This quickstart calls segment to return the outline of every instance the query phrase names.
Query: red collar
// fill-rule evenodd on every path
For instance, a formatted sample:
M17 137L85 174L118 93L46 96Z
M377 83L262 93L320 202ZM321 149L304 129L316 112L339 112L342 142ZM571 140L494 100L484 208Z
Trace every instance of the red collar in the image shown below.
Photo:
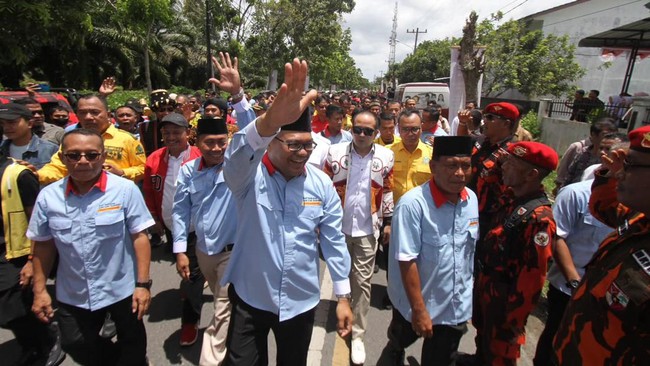
M266 152L263 157L262 159L262 163L266 168L269 174L269 175L273 175L276 173L277 169L273 164L270 159L268 155L268 152ZM304 170L306 175L307 170L307 166L305 165Z
M444 204L449 201L444 194L440 190L435 182L433 176L430 181L430 189L434 202L435 206L438 208ZM461 201L467 201L468 197L467 189L465 187L460 193L460 197Z
M266 168L269 173L269 175L271 175L275 174L276 170L277 170L273 165L268 155L268 153L265 153L262 159L262 162Z
M326 126L325 129L323 131L324 136L328 138L332 136L333 136L329 130L328 126L327 128ZM341 132L342 134L341 129L338 134L337 135L337 136L341 134Z
M427 131L431 133L435 133L435 132L438 128L438 124L437 123L433 125L435 126Z
M91 188L98 188L102 192L106 192L107 182L107 173L102 170L99 177L95 183ZM67 197L71 192L77 195L81 195L76 190L74 186L70 177L68 177L68 180L64 195Z

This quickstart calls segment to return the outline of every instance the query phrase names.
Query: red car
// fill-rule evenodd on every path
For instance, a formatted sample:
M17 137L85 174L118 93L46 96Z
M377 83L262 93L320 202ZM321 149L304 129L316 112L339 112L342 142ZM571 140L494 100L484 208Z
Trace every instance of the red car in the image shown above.
M78 118L74 112L72 105L76 104L78 94L75 89L57 88L52 88L52 91L48 92L36 92L33 98L41 104L46 114L49 114L50 109L56 106L61 106L67 109L69 113L69 124L73 124L78 122ZM26 91L0 91L0 104L9 103L19 99L30 97Z

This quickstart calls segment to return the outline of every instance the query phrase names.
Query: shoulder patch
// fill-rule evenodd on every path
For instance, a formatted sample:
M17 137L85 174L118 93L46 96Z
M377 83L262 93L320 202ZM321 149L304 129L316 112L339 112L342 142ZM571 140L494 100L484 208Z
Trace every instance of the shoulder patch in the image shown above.
M536 234L535 233L534 240L535 244L539 246L544 247L548 245L550 241L550 237L549 237L548 233L544 232L545 231L541 231Z

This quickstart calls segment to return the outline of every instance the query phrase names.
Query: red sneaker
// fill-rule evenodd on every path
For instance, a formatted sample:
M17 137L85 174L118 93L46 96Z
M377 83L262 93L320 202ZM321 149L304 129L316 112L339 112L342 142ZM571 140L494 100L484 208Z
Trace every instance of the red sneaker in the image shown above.
M188 346L193 345L196 341L198 337L198 328L197 324L182 324L181 330L180 341L180 346Z

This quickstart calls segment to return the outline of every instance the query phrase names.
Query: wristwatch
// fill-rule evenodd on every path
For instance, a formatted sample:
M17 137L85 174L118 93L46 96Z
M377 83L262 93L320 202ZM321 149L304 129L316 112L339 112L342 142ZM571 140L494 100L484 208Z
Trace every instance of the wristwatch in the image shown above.
M566 285L567 287L573 290L577 289L579 285L579 281L574 279L567 282Z
M150 290L152 285L152 280L150 279L149 281L145 282L136 282L135 287L138 288L144 288L148 290Z
M338 299L344 298L350 300L351 298L351 293L348 293L344 294L337 294L336 297Z
M235 94L231 94L233 104L238 103L244 96L244 89L242 88L241 87L239 93Z

